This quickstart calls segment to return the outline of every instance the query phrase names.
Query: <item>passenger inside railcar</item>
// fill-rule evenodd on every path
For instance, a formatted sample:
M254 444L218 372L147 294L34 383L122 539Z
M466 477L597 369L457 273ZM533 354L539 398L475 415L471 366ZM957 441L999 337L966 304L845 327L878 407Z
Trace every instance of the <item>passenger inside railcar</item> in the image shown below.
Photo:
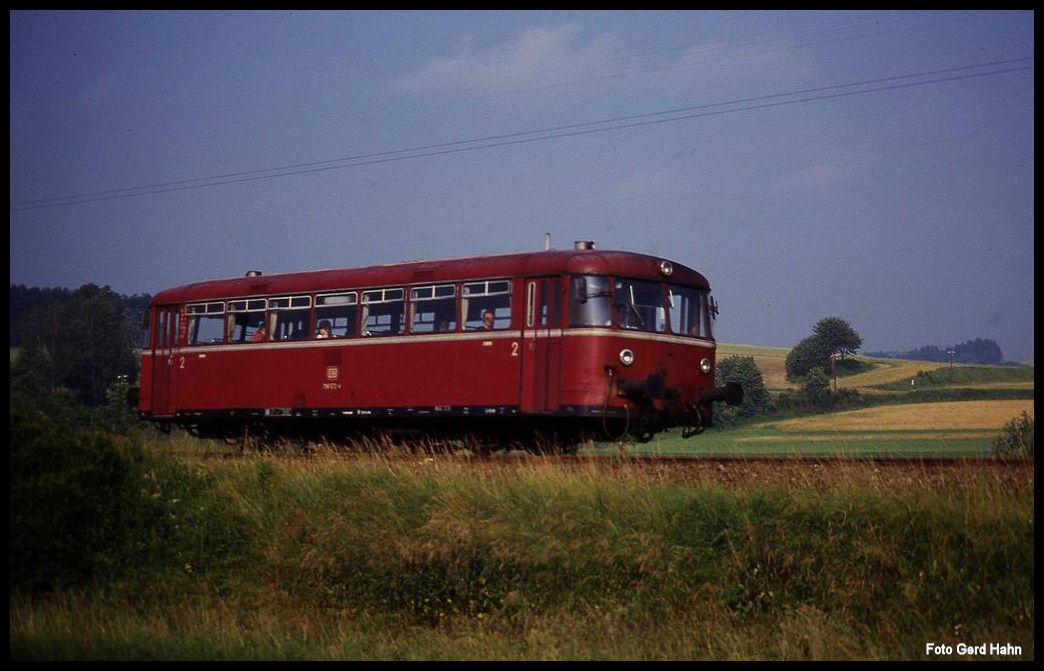
M331 337L331 331L330 322L326 320L320 320L318 324L316 338L321 339L327 339Z

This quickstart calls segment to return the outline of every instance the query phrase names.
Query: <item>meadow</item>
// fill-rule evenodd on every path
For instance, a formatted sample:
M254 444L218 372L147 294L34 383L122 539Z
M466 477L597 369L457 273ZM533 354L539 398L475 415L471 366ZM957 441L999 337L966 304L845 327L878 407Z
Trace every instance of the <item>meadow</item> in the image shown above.
M1033 417L1033 399L1011 400L957 401L926 403L886 404L862 409L754 423L726 431L710 431L685 440L676 433L661 433L648 444L629 444L625 450L631 454L650 454L712 456L839 456L862 457L990 457L993 453L993 444L1005 424L1025 411ZM591 453L610 452L615 446L599 445Z
M307 455L233 454L229 449L175 433L101 437L53 426L41 417L12 417L10 656L14 660L808 660L1034 659L1034 462L983 460L1004 423L1034 405L1024 377L998 381L982 372L934 385L943 396L984 383L995 398L908 403L921 397L887 387L924 369L886 380L880 368L864 373L887 402L838 413L780 418L685 439L669 433L645 445L591 444L584 452L605 457L567 465L542 457L466 459L432 455L404 458L320 449ZM692 456L960 456L943 469L889 468L858 458L837 466L796 460L747 468L740 478L733 463L694 470L667 463L651 468L626 456L646 452ZM60 472L35 457L50 450L69 462ZM959 645L984 645L981 653L960 654ZM951 653L932 652L928 644L950 646ZM1003 398L1013 388L1022 398Z
M436 457L402 460L379 456L314 455L303 460L257 455L234 460L164 457L141 472L142 495L163 512L162 548L115 576L44 596L12 595L10 627L11 659L191 660L196 659L376 660L403 659L562 660L593 659L925 659L925 643L994 642L1021 646L1020 659L1033 659L1033 467L997 472L966 467L943 477L889 476L859 462L827 474L792 469L736 484L670 470L653 472L625 465L568 469L548 460L528 459L507 466L487 460L477 464Z
M686 441L672 434L663 434L647 446L633 449L674 454L694 453L713 456L800 455L895 456L906 457L991 456L995 439L1007 423L1025 412L1033 418L1034 369L1030 366L966 366L897 359L855 357L870 366L866 372L837 378L837 388L859 392L865 408L777 420L768 418L727 431L709 432ZM784 366L787 348L721 344L717 357L750 356L756 361L769 392L794 391L798 386L787 380Z

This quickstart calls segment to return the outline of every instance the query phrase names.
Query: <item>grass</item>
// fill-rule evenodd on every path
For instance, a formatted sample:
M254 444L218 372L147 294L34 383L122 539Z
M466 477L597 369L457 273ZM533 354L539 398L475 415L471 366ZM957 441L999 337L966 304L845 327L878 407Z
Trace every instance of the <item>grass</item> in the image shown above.
M951 365L944 363L911 360L855 356L859 360L873 364L874 368L866 372L838 378L838 387L863 390L880 388L905 391L911 388L910 381L917 380L916 386L954 386L991 389L1008 388L1026 389L1033 387L1033 366L993 366ZM798 385L787 380L784 362L791 348L718 343L717 358L721 359L728 356L752 356L761 371L766 388L777 390L796 388ZM924 374L931 374L927 379Z
M631 445L626 448L628 453L639 455L643 454L703 457L804 457L817 456L937 458L944 457L992 457L993 443L1000 431L970 431L941 433L937 430L892 432L884 431L871 432L835 430L827 431L798 431L784 432L763 426L755 426L720 432L710 432L685 440L670 434L660 437L645 445ZM610 454L614 448L605 445L592 451Z
M723 430L713 429L685 440L676 432L658 434L650 443L626 445L628 453L703 456L828 456L979 457L993 456L993 443L1006 423L1024 411L1033 414L1033 399L898 404L751 424L738 428ZM600 444L589 452L609 454L618 447Z
M377 456L318 455L308 459L247 458L230 461L181 457L180 478L195 472L208 487L171 507L207 504L214 529L231 524L247 544L208 563L206 545L192 565L155 560L122 577L49 595L13 594L10 611L11 659L230 660L437 660L924 659L925 641L1001 641L1023 646L1022 660L1033 658L1033 502L1031 465L1014 483L974 469L950 480L913 477L898 484L860 463L815 478L799 470L752 485L736 485L679 472L659 474L611 463L568 469L550 461L530 459L511 465L438 459L398 460ZM154 485L175 498L174 481Z
M737 429L709 431L687 441L674 434L662 434L647 445L628 446L634 452L728 456L828 454L863 456L991 456L994 442L1005 423L1026 410L1032 415L1034 372L1033 366L970 366L908 360L856 357L874 364L873 370L837 378L839 388L857 390L868 408L803 417L782 421L769 420ZM777 391L798 388L786 379L784 362L789 349L719 343L718 357L737 355L754 357L768 389Z
M781 431L824 430L877 431L908 430L912 429L949 431L954 430L1000 430L1005 423L1025 410L1032 413L1034 400L992 400L879 406L870 408L797 418L770 424Z

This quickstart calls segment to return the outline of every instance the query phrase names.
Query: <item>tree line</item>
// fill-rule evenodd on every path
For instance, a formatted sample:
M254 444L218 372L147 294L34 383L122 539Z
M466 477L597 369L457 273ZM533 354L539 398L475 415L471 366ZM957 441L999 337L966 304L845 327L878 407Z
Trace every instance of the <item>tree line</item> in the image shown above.
M10 337L9 346L13 348L20 347L27 324L26 319L34 310L48 308L67 301L75 294L74 290L58 287L38 288L19 284L10 286ZM140 315L148 309L151 295L145 294L122 295L114 292L106 285L103 290L109 292L119 301L122 316L130 328L137 328L140 323Z
M1001 349L997 343L990 339L975 338L951 347L941 347L934 345L925 345L915 349L904 352L879 352L869 353L868 356L906 359L936 362L950 362L964 364L1000 365L1005 363Z
M22 285L11 285L11 346L19 349L11 364L11 391L25 391L36 395L67 396L75 402L90 406L102 405L108 402L111 389L116 383L136 380L140 364L134 349L142 342L139 314L146 309L150 297L146 295L121 296L108 287L86 284L75 290L28 288Z

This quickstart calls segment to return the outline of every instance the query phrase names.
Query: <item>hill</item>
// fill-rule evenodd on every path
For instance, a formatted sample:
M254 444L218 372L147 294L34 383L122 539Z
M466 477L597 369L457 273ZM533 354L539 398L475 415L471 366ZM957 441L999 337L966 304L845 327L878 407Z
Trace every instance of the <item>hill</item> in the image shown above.
M873 356L856 355L855 359L872 364L874 369L853 375L838 377L838 387L844 389L857 389L861 392L902 391L907 384L912 388L956 386L971 388L1029 388L1033 388L1033 365L988 365L951 364L944 362ZM761 371L767 389L775 391L798 388L797 384L786 379L785 360L791 348L725 343L718 343L718 360L727 356L752 356ZM946 374L929 375L936 371L953 371Z

